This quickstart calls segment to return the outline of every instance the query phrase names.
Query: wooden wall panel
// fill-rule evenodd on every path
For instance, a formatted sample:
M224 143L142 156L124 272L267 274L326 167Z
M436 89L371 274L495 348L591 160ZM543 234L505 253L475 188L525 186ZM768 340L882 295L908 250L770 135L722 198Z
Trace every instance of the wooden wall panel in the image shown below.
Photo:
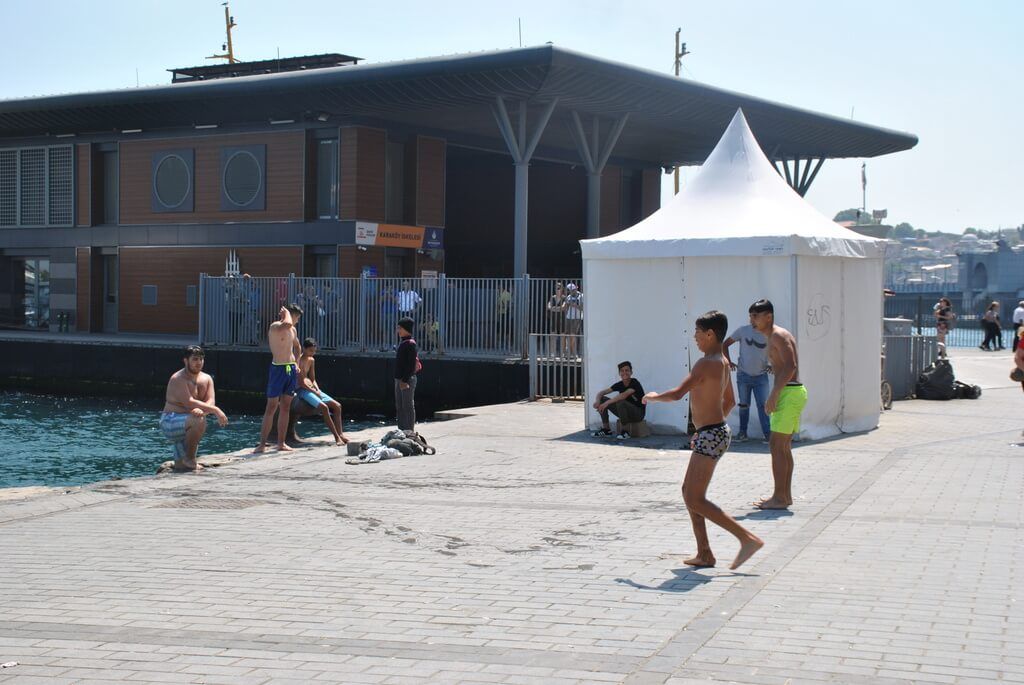
M122 142L119 147L120 189L120 225L176 223L267 222L300 221L304 220L305 158L305 133L288 131L200 137ZM221 149L226 146L266 144L266 209L262 211L221 211ZM157 151L190 148L195 151L194 196L194 212L152 213L152 157Z
M75 322L77 331L86 332L90 331L91 310L90 306L91 280L90 262L91 251L90 247L78 247L76 254L76 315Z
M386 155L386 132L380 129L357 126L341 128L339 158L340 166L340 192L339 209L340 219L384 222L386 214L385 199Z
M414 277L421 277L423 270L433 270L440 274L444 272L444 264L443 251L436 251L441 259L434 259L431 255L433 251L429 251L424 254L415 253Z
M189 284L198 286L200 273L222 274L229 247L140 248L122 247L120 251L120 286L119 331L126 332L188 334L197 332L199 307L186 305L186 289ZM255 276L286 276L291 273L302 274L302 247L240 247L235 249L243 272ZM158 304L153 306L142 305L142 285L156 285L158 289Z
M417 139L417 153L415 161L417 170L415 224L423 226L432 226L443 227L445 223L445 186L446 164L446 141L442 139L420 136Z
M76 144L76 212L77 216L76 225L81 226L92 226L91 218L92 212L92 194L91 189L92 167L92 157L91 152L92 148L90 144Z
M655 212L660 208L662 180L662 173L661 169L644 169L642 173L642 204L641 208L642 218L646 218Z
M358 250L356 246L338 246L338 277L357 277L361 275L364 266L371 266L375 267L379 276L384 276L386 269L386 248L380 247L368 247L366 251Z
M602 175L601 186L600 221L600 235L603 236L618 232L621 228L622 175L621 168L607 164Z

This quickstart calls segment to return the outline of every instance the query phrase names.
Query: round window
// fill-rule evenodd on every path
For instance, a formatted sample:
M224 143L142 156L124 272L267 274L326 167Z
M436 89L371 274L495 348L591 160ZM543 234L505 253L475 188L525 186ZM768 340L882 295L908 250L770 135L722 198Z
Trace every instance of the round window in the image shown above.
M241 207L251 204L259 195L262 183L262 176L260 164L256 157L250 152L243 150L233 153L225 164L223 181L224 191L228 199L234 204Z
M172 209L178 207L184 203L190 193L191 179L190 172L187 164L180 156L172 154L163 158L159 163L155 172L154 185L156 195L159 202L166 207Z

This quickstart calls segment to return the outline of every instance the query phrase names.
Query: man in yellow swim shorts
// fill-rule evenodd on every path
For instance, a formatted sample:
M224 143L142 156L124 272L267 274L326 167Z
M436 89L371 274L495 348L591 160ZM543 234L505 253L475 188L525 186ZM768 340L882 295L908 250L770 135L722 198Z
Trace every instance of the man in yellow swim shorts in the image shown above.
M773 388L764 406L770 415L770 431L769 443L772 459L774 491L771 497L762 499L754 504L761 509L788 509L792 504L792 478L794 466L792 451L792 437L800 430L800 417L808 398L806 389L800 381L798 355L794 336L787 330L774 324L774 307L770 301L761 298L750 307L751 325L768 340L768 355L775 378Z

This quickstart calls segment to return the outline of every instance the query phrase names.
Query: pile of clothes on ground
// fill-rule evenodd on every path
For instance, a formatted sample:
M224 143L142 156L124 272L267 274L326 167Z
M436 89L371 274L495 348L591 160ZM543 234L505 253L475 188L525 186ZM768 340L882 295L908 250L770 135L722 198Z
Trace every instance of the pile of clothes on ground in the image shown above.
M940 358L925 368L918 379L915 389L915 396L919 399L941 400L962 399L977 399L981 396L982 390L980 386L964 383L956 379L951 363L948 359Z
M349 452L352 456L346 460L346 464L356 465L361 464L374 463L384 460L425 454L430 455L436 454L435 448L427 444L426 440L420 434L412 432L407 433L401 430L397 429L387 432L379 442L369 441L358 443L349 443Z

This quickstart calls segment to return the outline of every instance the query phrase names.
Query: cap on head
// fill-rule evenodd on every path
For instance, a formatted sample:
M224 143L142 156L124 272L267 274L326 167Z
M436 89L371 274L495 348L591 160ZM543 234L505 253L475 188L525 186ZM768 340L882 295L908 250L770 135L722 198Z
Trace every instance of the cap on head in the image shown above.
M570 291L574 291L578 289L577 285L574 283L570 283L565 287Z
M631 371L632 370L632 366L631 362L627 360L628 361L623 361L618 364L617 367L620 371L625 367L629 367Z

